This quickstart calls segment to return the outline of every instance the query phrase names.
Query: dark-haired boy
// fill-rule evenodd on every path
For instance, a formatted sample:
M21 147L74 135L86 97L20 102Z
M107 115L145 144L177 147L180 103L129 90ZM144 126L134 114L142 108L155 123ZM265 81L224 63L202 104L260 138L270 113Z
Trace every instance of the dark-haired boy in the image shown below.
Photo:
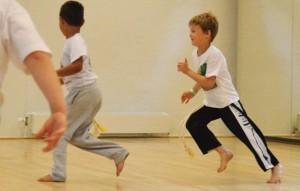
M61 77L61 81L65 84L68 91L66 99L68 111L67 116L67 130L60 140L56 149L54 150L53 155L54 165L50 174L39 179L39 181L52 182L64 182L66 179L66 158L67 142L83 150L104 156L114 161L116 165L116 175L119 176L123 168L126 158L129 154L127 150L121 146L115 143L103 141L90 135L89 130L93 123L93 119L99 110L102 102L101 93L97 85L97 75L92 72L86 44L80 33L80 29L84 23L84 9L83 5L75 1L68 1L61 6L60 13L59 24L61 31L66 38L66 40L61 58L61 68L57 72L58 76Z

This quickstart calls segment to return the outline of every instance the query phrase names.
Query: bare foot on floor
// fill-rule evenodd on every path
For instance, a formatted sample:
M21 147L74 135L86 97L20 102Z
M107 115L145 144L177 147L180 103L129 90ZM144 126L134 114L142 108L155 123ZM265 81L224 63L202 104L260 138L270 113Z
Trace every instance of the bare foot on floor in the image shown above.
M233 155L230 151L226 150L224 150L226 151L221 154L220 155L221 159L220 157L220 166L217 170L218 173L219 171L219 173L224 171L226 168L228 163L233 157Z
M38 179L38 181L43 182L57 182L49 175L47 175L43 177Z
M283 166L280 164L276 165L274 168L270 169L272 170L271 174L271 178L266 182L272 184L277 184L281 183L281 181L283 173Z
M125 161L127 158L129 154L125 157L125 158L116 165L116 176L118 177L122 171L124 167L125 163Z

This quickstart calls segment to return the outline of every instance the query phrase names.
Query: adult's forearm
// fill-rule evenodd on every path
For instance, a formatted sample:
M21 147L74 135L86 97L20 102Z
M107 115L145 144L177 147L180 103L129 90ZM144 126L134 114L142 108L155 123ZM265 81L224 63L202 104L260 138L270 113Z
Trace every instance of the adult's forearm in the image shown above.
M52 113L61 112L66 113L66 106L63 95L61 86L57 75L53 66L51 62L50 56L46 53L42 52L33 52L25 58L24 62L40 89L42 91L48 102Z

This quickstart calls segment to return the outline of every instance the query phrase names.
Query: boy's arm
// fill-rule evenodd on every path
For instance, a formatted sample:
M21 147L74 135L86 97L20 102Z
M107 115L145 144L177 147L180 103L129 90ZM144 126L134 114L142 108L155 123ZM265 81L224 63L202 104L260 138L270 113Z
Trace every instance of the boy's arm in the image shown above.
M196 83L191 90L190 90L183 92L183 94L181 96L181 102L187 104L191 98L192 99L197 93L197 92L201 90L201 85L198 83Z
M214 85L216 81L216 76L206 77L196 73L191 70L188 70L188 71L184 73L191 78L195 81L196 81L198 85L202 88L206 89L210 89L213 88Z
M216 76L208 77L208 78L204 76L198 74L194 72L189 68L188 63L186 58L184 62L179 62L177 66L179 71L185 74L191 78L198 83L201 88L210 89L213 87L216 81ZM198 92L200 90L199 88ZM196 89L195 90L196 92Z
M201 89L201 84L197 83L193 86L192 90L196 92L196 93L200 91Z
M65 67L63 67L57 70L57 75L60 77L68 76L79 72L82 70L83 64L83 60L82 56L67 66Z
M38 138L44 136L42 135L48 134L48 137L44 140L47 142L47 146L42 149L46 152L52 150L56 145L66 128L66 113L67 111L61 87L59 83L58 76L56 75L54 67L52 65L51 60L49 54L43 52L37 51L30 54L24 59L24 63L33 77L40 89L42 91L48 102L51 110L51 115L37 136Z

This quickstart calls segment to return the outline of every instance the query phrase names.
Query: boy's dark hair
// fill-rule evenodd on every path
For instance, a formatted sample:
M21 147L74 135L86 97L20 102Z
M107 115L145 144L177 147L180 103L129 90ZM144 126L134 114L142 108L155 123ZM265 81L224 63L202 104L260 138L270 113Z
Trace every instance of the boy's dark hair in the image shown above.
M76 1L66 1L61 7L60 11L59 16L66 21L69 25L74 26L82 26L84 22L84 8L82 4Z
M218 32L218 26L219 24L217 18L210 12L206 12L208 13L205 13L195 16L189 21L189 25L196 25L200 26L204 33L205 32L211 31L211 37L210 41L212 42L216 36Z

